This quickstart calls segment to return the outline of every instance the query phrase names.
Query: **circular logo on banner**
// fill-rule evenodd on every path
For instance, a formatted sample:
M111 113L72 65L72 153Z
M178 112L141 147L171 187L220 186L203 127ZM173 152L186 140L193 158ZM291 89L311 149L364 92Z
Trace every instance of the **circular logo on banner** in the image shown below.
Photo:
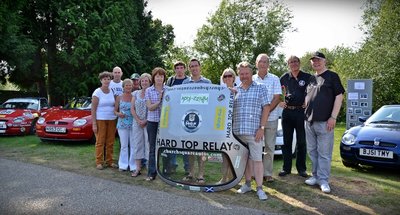
M300 80L299 82L299 86L304 86L305 85L305 81L304 80Z
M225 96L226 95L222 94L218 96L217 100L221 102L222 101L225 99Z
M183 117L182 120L182 124L184 129L188 132L192 133L198 130L200 127L202 120L201 116L200 115L197 111L191 110L187 112L186 112Z
M170 99L169 95L166 95L165 97L165 101L169 102L170 100Z

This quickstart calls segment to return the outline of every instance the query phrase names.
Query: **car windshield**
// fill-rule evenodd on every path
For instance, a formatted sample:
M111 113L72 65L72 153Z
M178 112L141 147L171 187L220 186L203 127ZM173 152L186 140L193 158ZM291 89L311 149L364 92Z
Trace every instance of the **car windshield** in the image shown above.
M66 105L64 109L73 109L86 110L91 109L91 98L74 98L70 103Z
M400 122L400 106L386 106L382 107L371 116L366 122L367 124L372 123L395 124L399 124Z
M2 105L2 108L11 109L28 109L37 110L38 108L38 103L32 102L7 102Z

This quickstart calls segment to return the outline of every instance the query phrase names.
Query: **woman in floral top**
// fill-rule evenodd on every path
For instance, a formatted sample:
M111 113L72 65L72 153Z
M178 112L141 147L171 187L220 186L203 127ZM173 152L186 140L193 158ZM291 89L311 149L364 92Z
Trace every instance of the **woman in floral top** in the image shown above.
M143 158L149 159L145 156L145 152L148 145L146 125L147 125L147 109L145 99L145 92L147 88L151 86L151 77L149 73L145 73L140 76L139 83L142 90L137 90L132 93L133 97L131 103L131 112L134 118L132 128L133 134L131 137L131 144L134 146L131 149L131 157L135 159L136 165L136 171L133 172L131 176L136 177L142 173L140 173L141 167L141 162Z
M122 94L116 98L115 107L114 111L118 118L117 125L118 135L119 133L121 147L118 165L120 171L126 171L128 168L132 171L136 169L136 165L135 162L130 162L129 154L128 149L129 142L132 135L132 127L133 117L131 113L131 103L132 97L131 93L133 85L133 81L129 79L125 79L122 83L123 90L123 94ZM131 152L132 150L132 143L131 145Z

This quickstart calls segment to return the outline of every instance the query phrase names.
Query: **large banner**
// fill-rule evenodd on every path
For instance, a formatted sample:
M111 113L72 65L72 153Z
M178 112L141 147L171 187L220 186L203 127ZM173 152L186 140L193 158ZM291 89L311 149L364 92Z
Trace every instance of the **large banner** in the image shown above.
M180 188L198 191L212 192L222 190L229 189L238 184L242 177L246 166L248 155L248 148L232 135L232 124L234 96L228 88L217 85L207 84L187 84L167 88L164 93L163 100L161 117L156 144L157 170L161 179L167 183Z

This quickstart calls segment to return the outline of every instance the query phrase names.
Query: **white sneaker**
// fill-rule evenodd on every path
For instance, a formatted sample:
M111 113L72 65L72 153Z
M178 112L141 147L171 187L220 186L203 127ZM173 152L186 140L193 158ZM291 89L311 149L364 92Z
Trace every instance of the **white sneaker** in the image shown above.
M238 191L237 189L237 193L242 194L246 193L252 190L253 189L245 184L244 183Z
M264 191L260 189L260 190L257 191L257 194L260 200L263 201L267 200L268 197L267 196L265 192Z
M305 181L306 184L312 186L316 185L318 181L317 180L315 177L311 177L306 180Z
M331 191L330 187L328 183L324 183L320 185L321 191L325 193L330 193Z

